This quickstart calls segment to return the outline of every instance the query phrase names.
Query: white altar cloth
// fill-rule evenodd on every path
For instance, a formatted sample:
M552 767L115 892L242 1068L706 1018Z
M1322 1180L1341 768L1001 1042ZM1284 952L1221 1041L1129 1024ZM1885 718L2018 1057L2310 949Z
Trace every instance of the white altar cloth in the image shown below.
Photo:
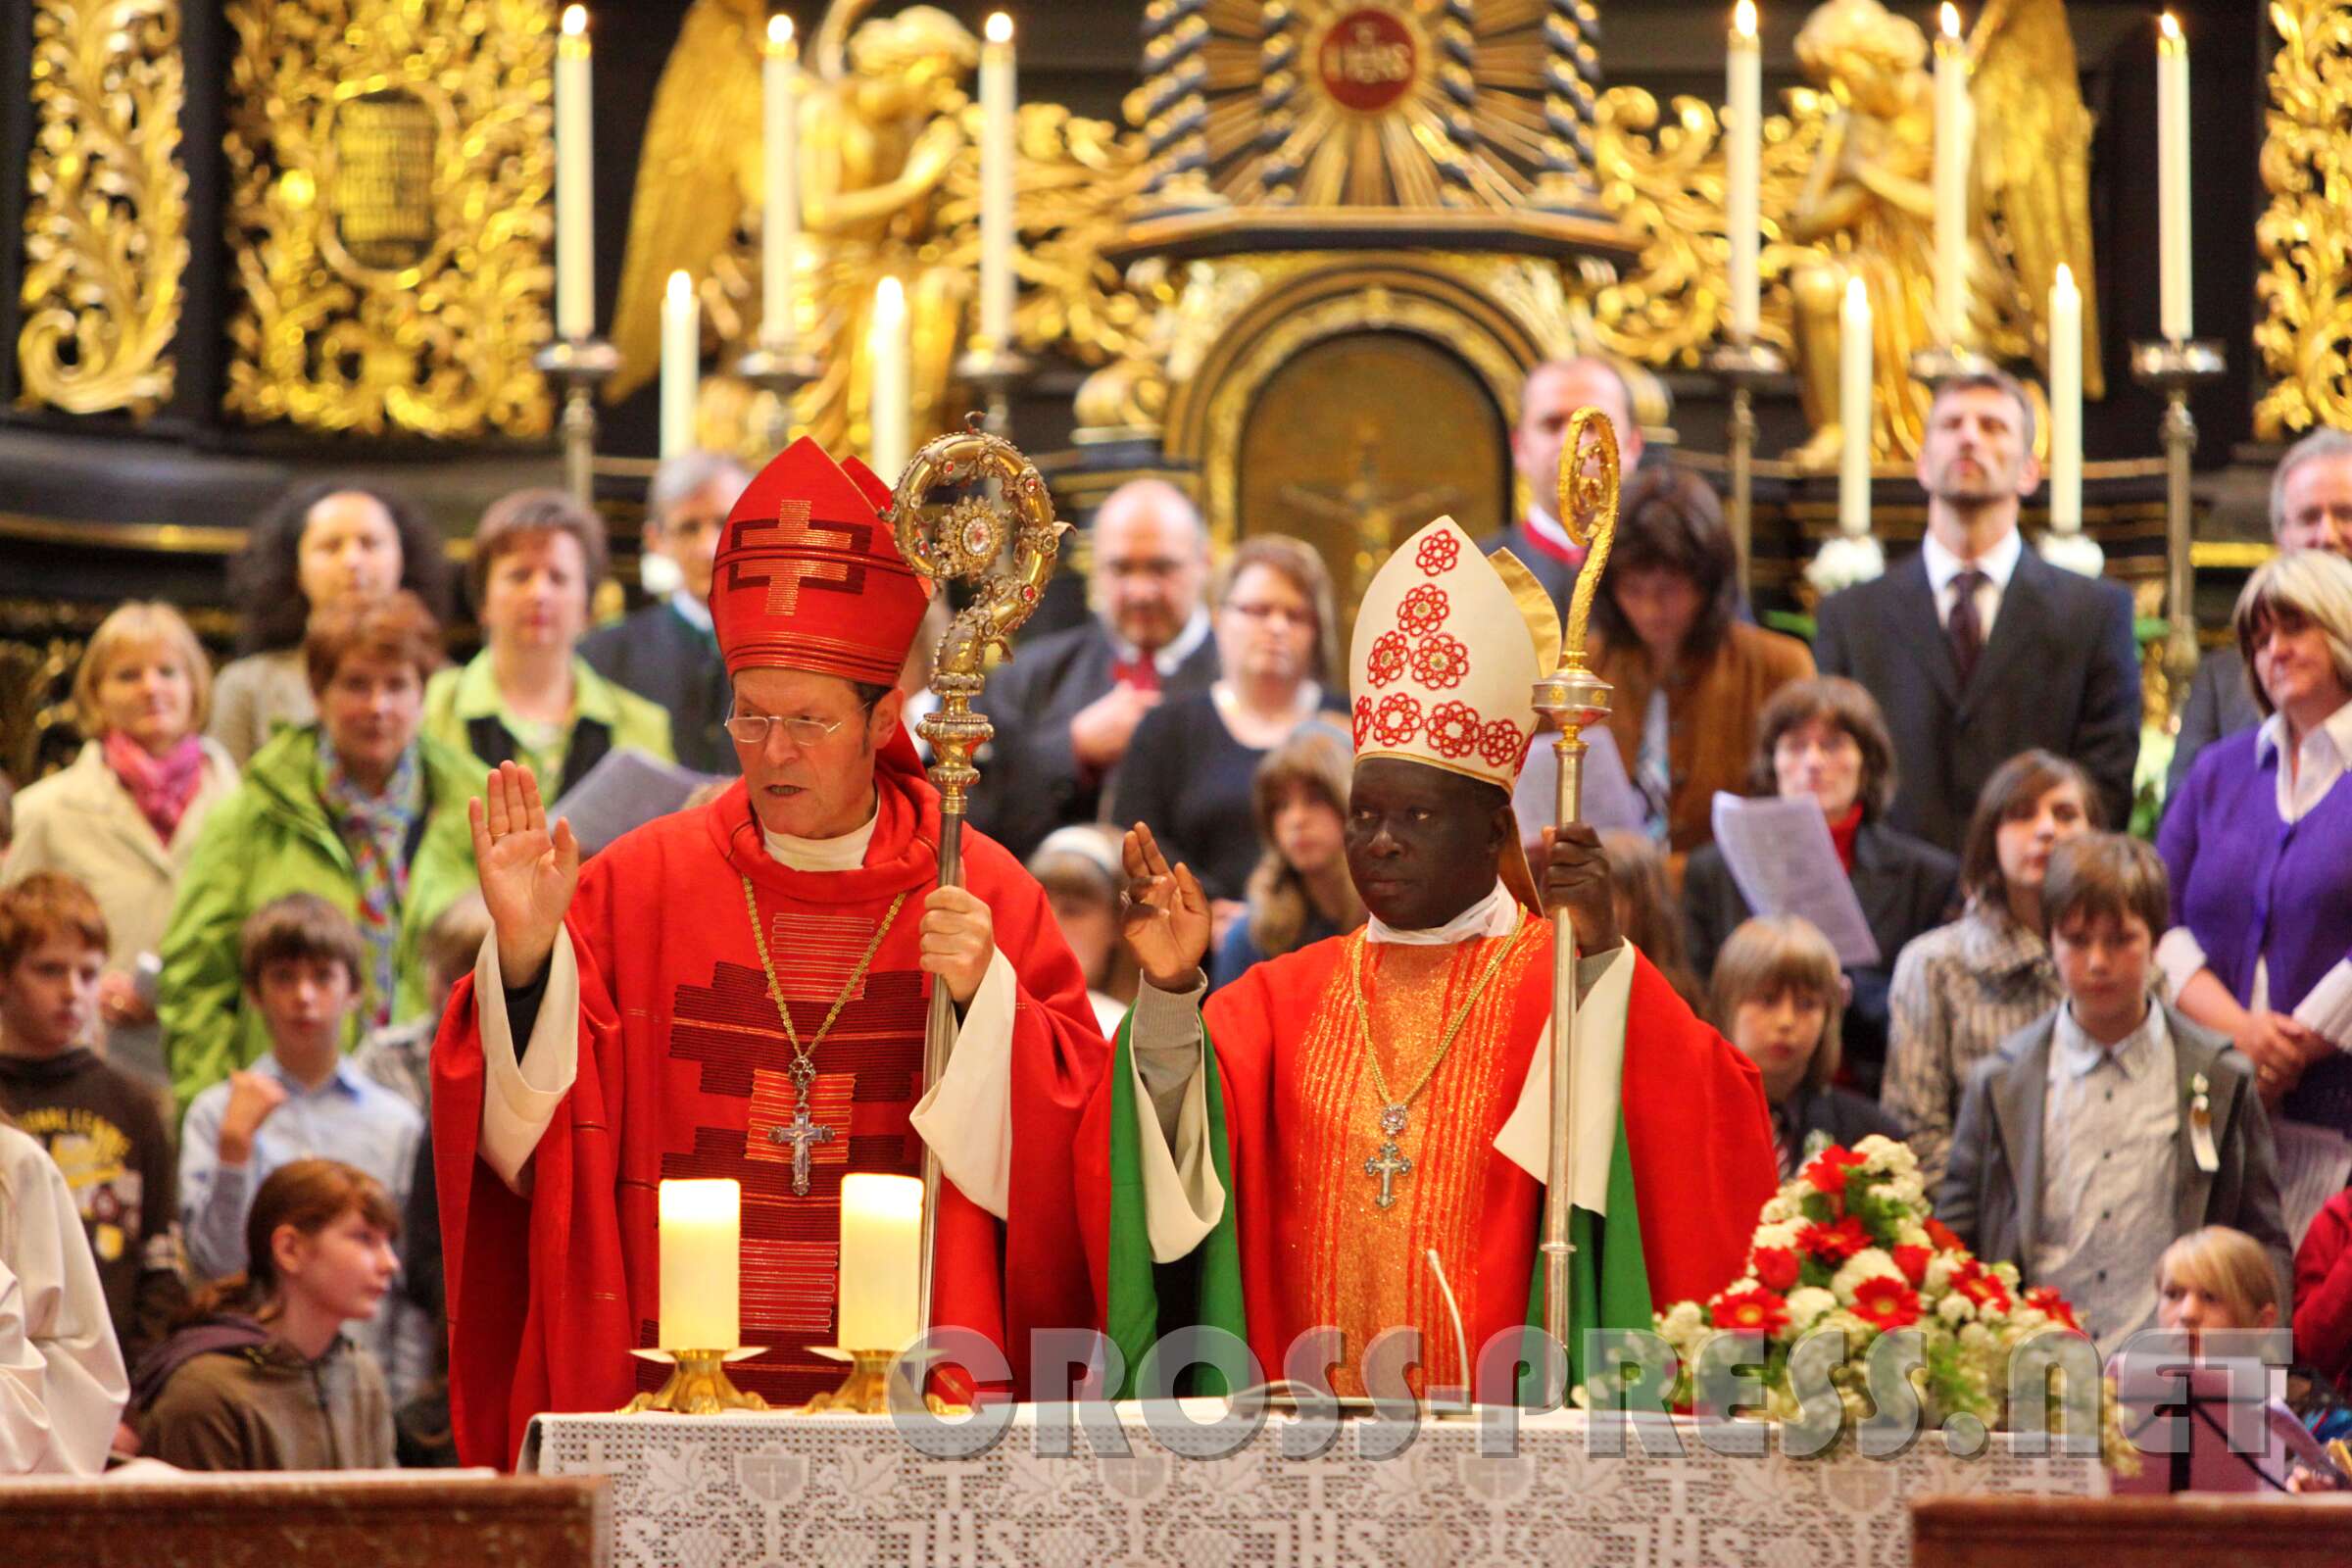
M1117 1409L1132 1457L1097 1457L1080 1431L1072 1457L1039 1456L1034 1409L1023 1407L1002 1442L980 1458L943 1461L918 1452L882 1417L543 1415L535 1420L523 1453L526 1471L612 1477L616 1563L634 1568L843 1568L870 1564L930 1568L1181 1566L1185 1568L1479 1568L1559 1563L1659 1568L1875 1568L1909 1562L1908 1500L1929 1494L2104 1495L2105 1475L2094 1458L2024 1455L2002 1435L1977 1459L1954 1458L1933 1432L1896 1459L1870 1459L1846 1449L1828 1459L1720 1456L1682 1422L1683 1457L1646 1457L1630 1436L1620 1457L1590 1450L1582 1414L1555 1414L1523 1423L1516 1457L1483 1457L1472 1423L1426 1423L1398 1457L1374 1459L1361 1452L1353 1422L1320 1458L1292 1458L1278 1450L1279 1416L1229 1458L1185 1458L1154 1439L1133 1404Z

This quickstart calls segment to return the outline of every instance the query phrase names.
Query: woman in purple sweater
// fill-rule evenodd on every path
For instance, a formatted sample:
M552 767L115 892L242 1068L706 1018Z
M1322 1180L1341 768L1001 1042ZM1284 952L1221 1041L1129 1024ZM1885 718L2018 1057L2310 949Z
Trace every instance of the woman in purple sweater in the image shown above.
M2175 924L2158 951L2181 1012L2229 1036L2255 1064L2262 1097L2283 1120L2352 1133L2352 784L2344 781L2352 762L2352 564L2325 551L2306 550L2280 556L2255 572L2237 601L2233 629L2264 722L2207 747L2168 809L2158 839L2172 879Z

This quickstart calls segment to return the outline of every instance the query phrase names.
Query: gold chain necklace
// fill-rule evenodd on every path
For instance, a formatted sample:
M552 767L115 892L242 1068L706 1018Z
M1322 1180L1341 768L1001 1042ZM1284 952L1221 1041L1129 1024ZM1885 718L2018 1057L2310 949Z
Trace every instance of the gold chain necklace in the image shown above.
M1370 1023L1363 985L1362 961L1367 940L1358 936L1349 964L1353 1002L1365 1042L1366 1057L1382 1109L1378 1120L1384 1140L1376 1156L1365 1159L1363 1170L1380 1184L1374 1202L1382 1210L1395 1204L1394 1180L1412 1171L1413 1159L1400 1153L1397 1141L1407 1130L1410 1103L1434 1077L1486 988L1519 943L1530 923L1524 915L1510 936L1499 943L1495 955L1479 977L1468 998L1443 1033L1440 1046L1421 1074L1402 1096L1394 1095L1388 1087Z
M793 1191L799 1197L808 1193L810 1145L833 1142L834 1128L812 1120L808 1097L815 1074L812 1054L831 1029L847 1001L858 987L910 890L899 893L813 1037L804 1045L799 1036L773 969L751 879L746 875L742 879L756 948L770 998L778 1011L795 1054L789 1072L795 1091L795 1107L791 1123L769 1128L767 1136L771 1144L792 1146Z

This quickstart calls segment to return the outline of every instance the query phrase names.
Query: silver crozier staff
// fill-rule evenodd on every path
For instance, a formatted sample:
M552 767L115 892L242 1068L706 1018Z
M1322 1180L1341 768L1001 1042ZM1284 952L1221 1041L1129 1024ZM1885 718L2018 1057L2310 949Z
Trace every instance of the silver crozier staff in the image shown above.
M1592 672L1586 660L1587 622L1616 530L1619 501L1619 455L1612 425L1600 411L1587 406L1572 416L1561 451L1557 517L1574 542L1589 551L1574 585L1558 669L1535 685L1533 706L1558 728L1556 820L1561 828L1580 821L1584 730L1606 719L1612 689ZM1541 1250L1544 1267L1544 1331L1566 1350L1570 1345L1573 1179L1572 1140L1577 1110L1573 1053L1578 1003L1576 943L1571 915L1565 907L1552 911L1554 943L1553 993L1549 1040L1550 1134Z
M988 651L1009 660L1009 637L1032 613L1054 567L1063 524L1055 520L1048 488L1034 466L1009 442L973 428L937 437L916 452L893 495L898 548L909 564L944 590L951 579L978 584L976 596L942 637L931 684L941 706L917 725L936 758L927 774L942 796L937 876L941 887L960 885L960 839L969 789L979 780L972 755L992 737L993 725L971 706L983 688ZM923 1151L923 1226L918 1282L918 1330L930 1329L941 1167L927 1141ZM957 1032L954 1001L946 984L933 979L924 1050L924 1089L939 1083ZM929 496L945 488L971 492L945 506L930 505ZM992 571L1009 544L1013 558L1010 571ZM992 481L999 500L986 495Z

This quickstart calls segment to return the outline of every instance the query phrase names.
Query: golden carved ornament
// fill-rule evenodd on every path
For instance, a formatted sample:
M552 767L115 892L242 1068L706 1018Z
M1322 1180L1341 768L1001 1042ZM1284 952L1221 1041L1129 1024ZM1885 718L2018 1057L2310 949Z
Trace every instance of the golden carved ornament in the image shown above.
M540 435L551 426L552 401L530 359L550 335L553 8L499 0L228 0L225 13L233 37L224 149L230 182L227 228L242 300L229 323L228 413L328 431L405 431L439 437Z
M26 315L18 345L24 406L49 405L76 415L122 410L147 415L171 395L175 370L171 349L180 318L182 276L187 261L187 175L178 159L184 88L177 0L39 0L33 7L32 89L38 123L28 161L22 304Z
M2258 248L2265 264L2255 286L2268 311L2252 334L2272 383L2255 410L2257 435L2276 440L2312 428L2352 426L2352 157L2348 159L2342 126L2352 108L2352 13L2338 0L2274 0L2269 15L2280 41L2271 68L2261 172L2272 200L2255 226Z

